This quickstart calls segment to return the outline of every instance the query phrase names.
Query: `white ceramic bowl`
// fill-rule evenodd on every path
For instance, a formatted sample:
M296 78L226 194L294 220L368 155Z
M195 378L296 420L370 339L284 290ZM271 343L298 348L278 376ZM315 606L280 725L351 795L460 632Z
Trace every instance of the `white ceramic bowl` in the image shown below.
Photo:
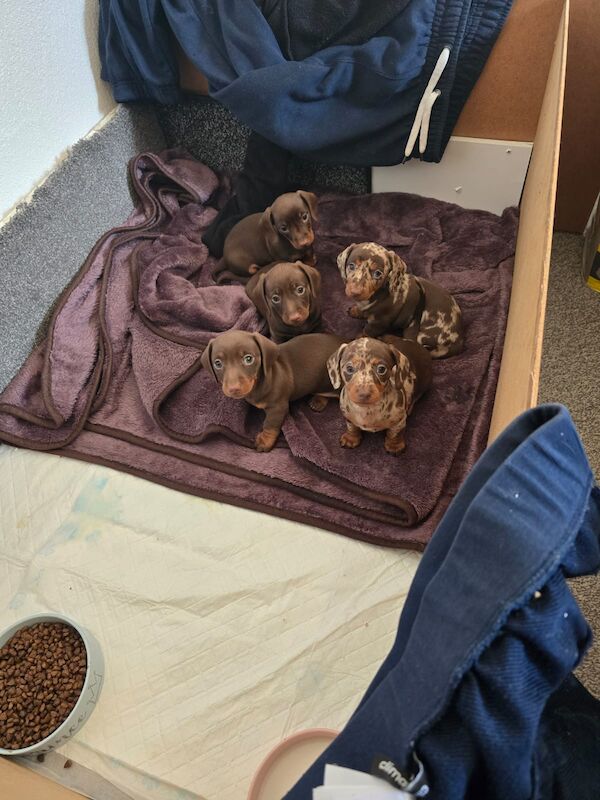
M43 622L63 623L71 626L78 632L85 645L87 657L87 671L80 696L69 715L54 731L41 741L23 748L10 750L0 747L0 755L17 756L45 753L58 747L75 734L85 723L95 707L104 680L104 659L99 644L91 633L71 619L59 614L44 613L26 617L0 633L0 648L19 630Z

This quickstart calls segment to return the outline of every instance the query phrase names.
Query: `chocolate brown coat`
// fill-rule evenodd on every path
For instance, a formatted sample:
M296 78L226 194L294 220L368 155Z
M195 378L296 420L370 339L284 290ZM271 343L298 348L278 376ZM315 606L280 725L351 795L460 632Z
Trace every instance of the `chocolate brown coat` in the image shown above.
M300 260L309 264L314 264L313 242L314 236L312 224L317 218L317 209L318 199L312 192L300 191L282 194L264 212L249 215L236 224L226 237L222 259L218 263L213 274L215 281L234 280L244 282L261 267L276 261L293 261Z
M288 411L290 402L311 395L315 395L310 404L314 411L320 411L326 406L326 396L335 396L327 368L327 359L344 342L343 338L332 334L309 334L298 336L279 346L260 334L236 330L231 330L212 339L202 354L201 362L204 368L210 371L226 396L236 399L242 399L265 411L266 416L263 428L256 438L256 450L264 452L271 450L275 444Z
M264 267L257 273L251 277L246 286L246 292L268 324L271 338L275 343L282 343L297 335L313 332L321 326L321 276L317 269L298 261L294 263L280 262Z

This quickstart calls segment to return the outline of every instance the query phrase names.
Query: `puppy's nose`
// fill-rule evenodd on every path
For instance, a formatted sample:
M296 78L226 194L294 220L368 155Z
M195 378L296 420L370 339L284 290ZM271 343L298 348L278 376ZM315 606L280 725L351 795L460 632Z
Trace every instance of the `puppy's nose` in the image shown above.
M346 296L352 298L356 298L361 296L363 290L361 286L349 283L347 283L345 290Z
M295 312L289 315L289 323L293 325L302 323L305 319L305 315L301 312Z
M235 398L241 396L244 392L243 388L241 384L236 382L237 383L228 383L223 385L223 390L225 394Z
M357 402L361 403L365 403L369 402L372 398L372 394L370 389L358 390L356 397L357 397Z

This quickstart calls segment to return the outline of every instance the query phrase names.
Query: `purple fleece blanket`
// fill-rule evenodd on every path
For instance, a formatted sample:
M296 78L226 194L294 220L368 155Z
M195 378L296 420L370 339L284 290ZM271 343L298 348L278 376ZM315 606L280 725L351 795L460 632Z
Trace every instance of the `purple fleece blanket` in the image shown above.
M335 256L350 243L371 240L398 251L415 274L436 280L456 295L464 314L467 348L461 356L434 362L434 385L409 417L406 452L398 458L384 453L382 434L367 434L358 450L344 450L337 443L345 424L335 401L318 415L303 400L294 404L276 448L266 455L251 447L263 414L246 403L226 398L200 364L201 350L212 336L233 327L265 331L262 321L240 285L216 286L210 278L214 264L200 236L217 212L208 201L224 194L213 171L176 150L161 155L141 154L129 166L140 204L125 224L106 233L58 302L47 336L0 397L0 439L28 448L51 451L119 468L181 490L312 524L379 544L423 549L453 494L485 446L503 344L517 226L516 210L508 209L502 217L404 193L321 197L315 249L323 279L323 327L349 337L359 333L362 323L349 317Z

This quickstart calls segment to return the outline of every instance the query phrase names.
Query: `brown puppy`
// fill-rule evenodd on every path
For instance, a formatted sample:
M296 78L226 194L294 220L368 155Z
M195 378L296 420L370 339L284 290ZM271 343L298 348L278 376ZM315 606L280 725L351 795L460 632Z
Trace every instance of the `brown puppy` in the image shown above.
M268 324L271 337L276 343L281 343L297 335L313 332L321 324L321 276L317 269L298 261L294 263L280 262L262 268L259 272L252 276L246 286L246 292Z
M256 450L263 452L271 450L275 444L291 401L310 395L315 395L308 404L316 411L323 410L327 402L327 396L335 396L328 374L327 360L344 340L340 337L330 334L310 334L298 336L283 344L277 345L262 335L238 330L233 330L215 337L208 345L201 356L201 362L205 369L210 370L226 396L237 399L244 399L256 407L265 410L266 417L263 429L256 437Z
M244 282L259 268L272 262L301 260L310 264L315 264L313 249L314 233L312 227L312 221L317 219L317 196L310 192L298 191L281 195L264 212L249 215L236 224L226 237L222 258L215 269L213 276L216 281L231 279Z
M430 354L416 342L388 336L385 341L364 337L347 344L342 344L327 362L332 385L336 389L341 387L340 408L346 420L347 431L339 438L342 447L355 448L361 443L363 431L373 432L386 430L384 447L387 452L396 455L404 451L405 447L404 435L407 419L417 399L430 387L432 379L432 366Z
M349 311L352 317L368 319L364 331L365 336L378 337L387 332L401 333L404 338L416 341L431 352L432 357L439 358L455 355L461 352L464 346L461 311L456 301L445 289L434 283L408 274L405 262L396 254L375 243L369 242L351 245L338 255L337 264L346 286L346 295L357 302Z

